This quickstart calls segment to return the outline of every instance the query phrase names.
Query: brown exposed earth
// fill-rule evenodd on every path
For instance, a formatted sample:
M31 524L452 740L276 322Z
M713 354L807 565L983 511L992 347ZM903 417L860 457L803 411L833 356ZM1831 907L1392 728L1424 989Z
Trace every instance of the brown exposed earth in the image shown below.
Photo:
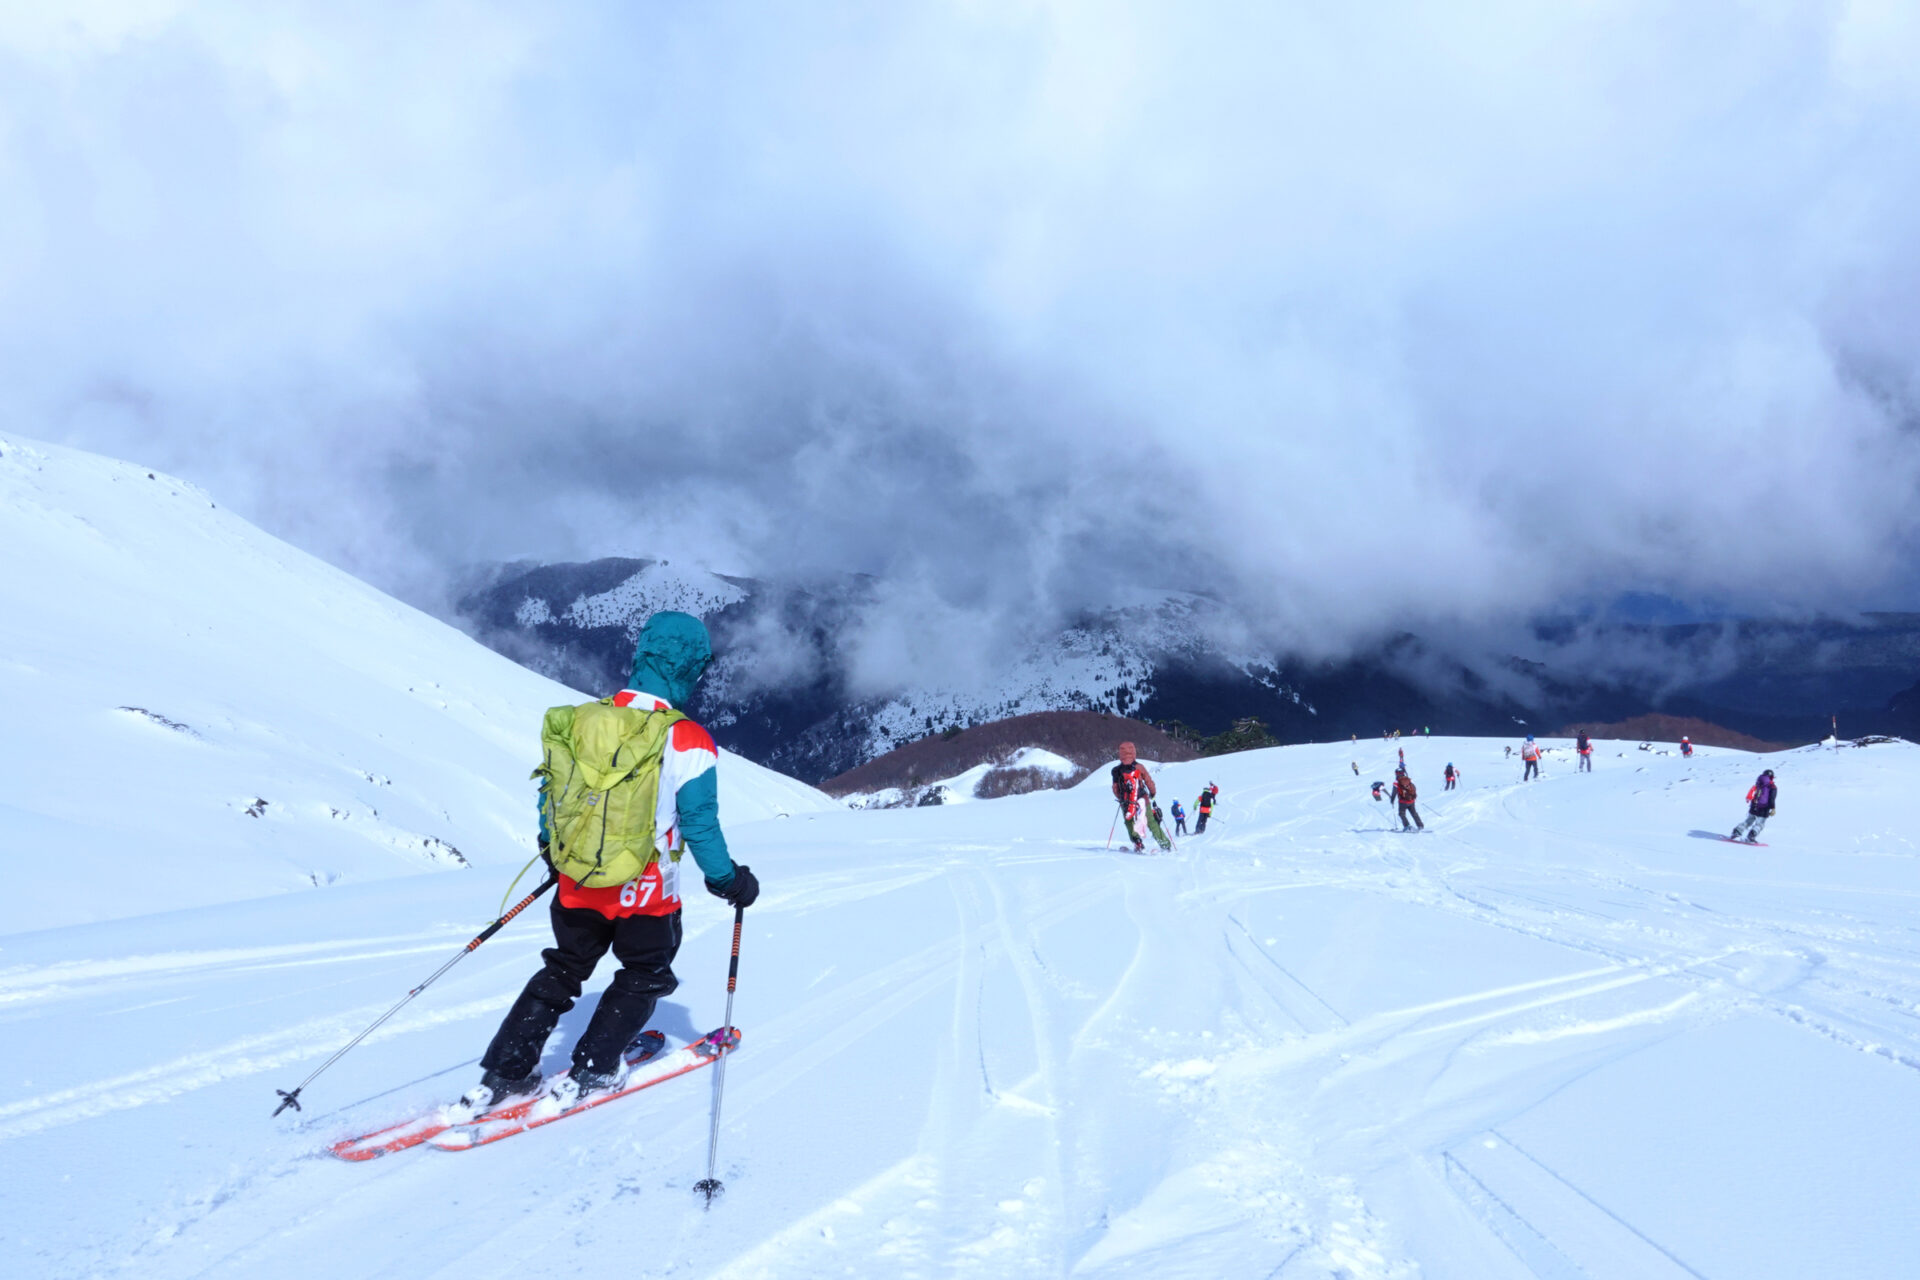
M1761 753L1785 750L1795 745L1762 740L1698 719L1657 714L1646 714L1613 723L1586 722L1569 725L1553 736L1574 737L1582 732L1599 739L1677 742L1684 735L1697 745L1716 746Z
M819 784L828 795L838 796L897 788L906 789L958 775L980 764L1003 764L1024 748L1042 748L1072 761L1079 771L1068 779L1034 770L996 770L983 782L983 793L1013 794L1047 785L1069 786L1097 767L1116 761L1116 744L1131 739L1144 759L1156 761L1183 761L1198 758L1197 750L1142 721L1087 711L1057 711L1022 715L970 728L950 737L935 735L910 743Z

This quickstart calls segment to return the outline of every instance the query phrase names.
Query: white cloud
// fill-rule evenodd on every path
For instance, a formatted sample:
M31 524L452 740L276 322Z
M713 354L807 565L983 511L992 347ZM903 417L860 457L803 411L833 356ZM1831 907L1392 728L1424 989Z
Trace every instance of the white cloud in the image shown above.
M872 633L875 672L914 657L922 625L1097 604L1129 585L1209 586L1235 594L1282 636L1329 646L1401 625L1485 620L1627 588L1813 608L1915 587L1920 241L1910 229L1920 187L1911 6L1241 6L965 3L947 6L30 5L0 23L0 412L9 426L183 470L272 528L384 584L424 596L452 562L503 555L668 554L742 572L910 572L909 609Z

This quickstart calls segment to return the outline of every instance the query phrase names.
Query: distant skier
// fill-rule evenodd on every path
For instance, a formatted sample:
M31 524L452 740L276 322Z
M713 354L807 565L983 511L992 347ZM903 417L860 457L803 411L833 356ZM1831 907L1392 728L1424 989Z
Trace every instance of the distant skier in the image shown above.
M1460 775L1451 762L1445 766L1444 775L1445 785L1444 790L1450 791L1455 789Z
M1195 831L1196 835L1205 832L1218 794L1218 787L1210 781L1207 786L1199 795L1196 806L1198 815Z
M1172 802L1171 811L1176 827L1176 836L1187 836L1186 823L1186 812L1178 799Z
M1404 766L1397 769L1393 788L1399 816L1404 830L1409 830L1408 818L1412 817L1413 825L1424 831L1424 824L1417 812L1415 805L1417 790Z
M1757 836L1764 827L1768 819L1774 815L1778 794L1778 789L1772 769L1763 771L1747 794L1749 816L1734 828L1729 838L1733 840L1744 840L1748 843L1757 843Z
M679 866L683 852L690 852L709 892L742 909L755 902L760 888L750 868L733 862L718 820L715 744L707 731L675 708L685 704L713 657L706 627L691 615L664 610L649 617L638 638L627 687L608 699L548 710L542 730L544 752L539 806L540 848L559 880L550 914L556 942L506 1015L480 1062L483 1079L456 1104L473 1115L506 1096L530 1094L539 1088L542 1047L609 948L621 964L573 1049L571 1072L553 1083L548 1100L562 1110L583 1094L619 1087L626 1074L625 1052L644 1028L660 999L678 987L671 967L682 938ZM587 778L614 777L610 787L595 789Z
M1514 751L1509 743L1503 747L1504 757L1510 759Z
M1138 763L1135 743L1128 741L1118 745L1119 762L1111 771L1113 793L1121 808L1127 832L1136 852L1145 852L1145 831L1150 831L1162 851L1171 849L1171 843L1160 824L1156 805L1152 803L1157 793L1157 787L1144 765Z
M1588 736L1584 731L1577 736L1576 747L1579 757L1579 771L1592 772L1591 760L1592 752L1592 745Z
M1680 741L1680 747L1681 753L1684 758L1690 758L1693 753L1693 747L1688 737L1684 735Z
M1539 775L1540 749L1535 742L1533 735L1528 734L1521 748L1521 756L1524 762L1523 781L1533 779Z
M1404 748L1398 748L1398 762L1401 767L1404 767L1405 761Z
M1381 801L1389 794L1387 782L1377 780L1371 784L1372 798L1376 801Z
M1350 764L1355 777L1359 775L1359 769L1358 771L1357 761L1351 761Z

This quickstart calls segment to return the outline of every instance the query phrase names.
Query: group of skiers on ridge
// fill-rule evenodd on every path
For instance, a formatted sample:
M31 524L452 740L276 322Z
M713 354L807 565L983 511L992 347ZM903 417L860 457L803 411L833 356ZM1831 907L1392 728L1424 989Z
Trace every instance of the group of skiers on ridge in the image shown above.
M1415 806L1417 790L1408 773L1403 748L1399 752L1393 783L1376 781L1371 784L1371 794L1375 802L1390 798L1395 802L1402 830L1425 829ZM1749 816L1736 826L1729 839L1757 844L1756 836L1774 812L1778 793L1773 771L1767 768L1747 794ZM1522 782L1538 778L1542 752L1533 735L1527 734L1520 748L1524 767ZM1579 759L1578 772L1592 772L1593 744L1588 734L1583 731L1576 734L1575 749ZM1455 790L1462 775L1451 761L1444 768L1445 790ZM1691 758L1694 753L1690 738L1683 734L1679 744L1682 758ZM1511 758L1514 749L1507 745L1504 753ZM1356 760L1351 766L1356 776L1360 771Z
M1136 853L1145 851L1143 830L1150 831L1164 851L1173 847L1163 831L1154 782L1143 764L1138 763L1135 743L1126 742L1119 745L1120 762L1112 769L1112 790ZM1424 830L1424 822L1417 809L1418 790L1407 768L1404 748L1399 748L1393 782L1376 781L1371 784L1371 797L1376 801L1392 798L1403 831ZM1757 844L1755 837L1774 812L1778 791L1771 768L1763 772L1747 796L1750 812L1729 838ZM1539 778L1543 751L1532 734L1526 734L1519 751L1524 765L1522 782ZM1579 731L1574 740L1579 772L1592 772L1593 742L1586 731ZM1197 831L1204 831L1219 788L1210 782L1197 801L1199 816ZM1442 772L1446 791L1456 790L1463 774L1449 761ZM1177 835L1186 835L1184 815L1177 800L1173 804ZM1694 755L1691 739L1683 734L1679 744L1682 756L1690 759ZM1358 762L1353 760L1350 768L1358 775ZM1514 748L1507 746L1506 754L1511 757ZM1385 734L1389 742L1399 735Z
M1157 786L1145 766L1138 761L1136 744L1128 740L1117 747L1119 761L1111 771L1111 789L1119 809L1115 817L1123 822L1134 852L1145 852L1145 835L1150 832L1161 851L1170 851L1173 846L1162 825L1163 814L1157 802ZM1195 834L1204 833L1218 795L1218 787L1210 781L1196 800L1197 820ZM1179 801L1174 799L1171 806L1177 835L1186 835L1185 814Z

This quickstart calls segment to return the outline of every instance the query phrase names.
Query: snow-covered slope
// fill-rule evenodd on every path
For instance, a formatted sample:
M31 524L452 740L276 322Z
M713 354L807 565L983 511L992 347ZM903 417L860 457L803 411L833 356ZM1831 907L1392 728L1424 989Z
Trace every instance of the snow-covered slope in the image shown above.
M9 873L0 904L0 934L427 871L516 866L532 854L530 771L541 708L581 696L496 655L456 631L263 534L190 485L134 465L0 435L0 540L8 561L0 580L0 701L7 730L0 742L0 849ZM734 823L830 806L812 789L737 758L723 759L723 813Z
M1396 747L1380 742L1285 748L1161 767L1165 795L1223 789L1214 827L1163 858L1107 851L1107 783L963 806L812 814L742 828L735 845L767 887L747 926L720 1150L726 1197L703 1213L690 1190L705 1168L708 1089L698 1076L472 1153L418 1150L362 1166L315 1156L327 1142L457 1091L547 938L538 918L513 924L310 1089L308 1114L268 1119L274 1100L492 914L503 873L402 878L0 939L0 1166L7 1170L0 1250L20 1276L526 1277L563 1274L776 1277L1654 1277L1900 1276L1920 1253L1912 1201L1920 1139L1920 846L1898 807L1920 769L1920 749L1903 744L1779 754L1781 806L1761 849L1723 842L1761 759L1708 748L1692 759L1605 742L1588 777L1559 749L1531 784L1492 740L1405 741L1429 834L1392 832L1365 784L1390 775ZM680 985L655 1020L676 1042L718 1023L724 1000L728 913L704 897L689 906ZM591 993L547 1050L555 1068L592 1009ZM1465 773L1461 791L1439 788L1449 759Z

